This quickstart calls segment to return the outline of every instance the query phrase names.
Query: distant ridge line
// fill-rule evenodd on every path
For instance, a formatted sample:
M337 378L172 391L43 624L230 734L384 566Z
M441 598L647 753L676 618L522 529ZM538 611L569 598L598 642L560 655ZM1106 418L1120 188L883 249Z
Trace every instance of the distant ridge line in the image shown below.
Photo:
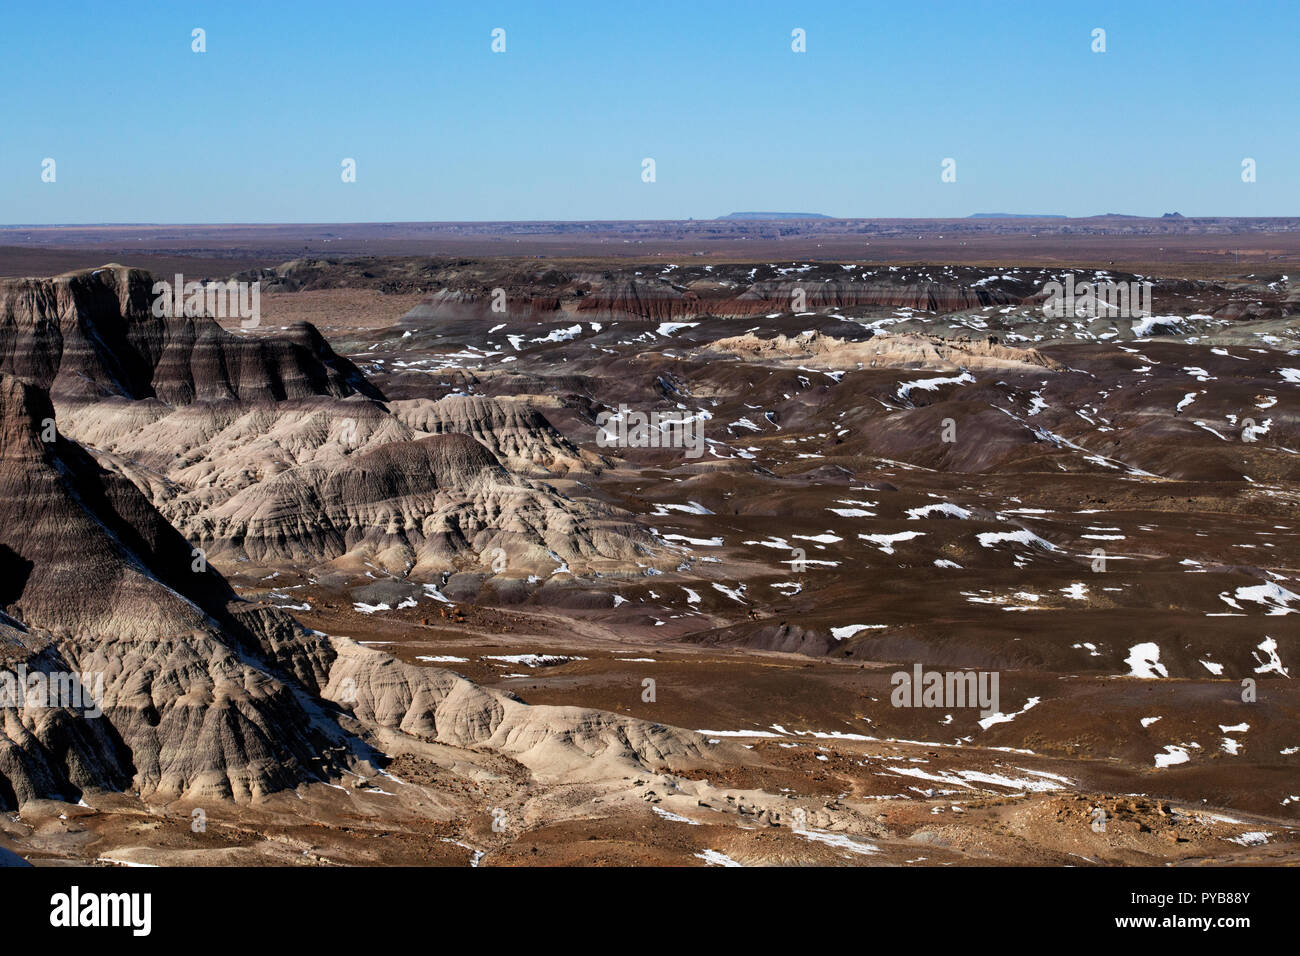
M818 213L795 212L734 212L717 218L725 220L780 220L803 219L826 219L837 218Z

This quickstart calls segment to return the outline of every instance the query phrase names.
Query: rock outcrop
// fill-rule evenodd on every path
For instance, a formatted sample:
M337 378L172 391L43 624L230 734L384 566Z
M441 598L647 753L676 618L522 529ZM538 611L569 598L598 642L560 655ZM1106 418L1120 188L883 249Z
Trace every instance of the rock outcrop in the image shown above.
M812 360L831 368L877 367L953 371L958 369L1031 371L1035 369L1061 370L1061 364L1034 349L1005 346L983 341L963 341L924 336L879 334L866 341L853 342L815 333L807 335L764 338L750 333L710 342L709 350L757 361Z
M73 273L50 279L0 279L0 371L48 389L56 403L90 402L114 395L133 400L155 398L171 406L229 398L247 401L297 398L313 395L382 397L349 360L337 355L311 325L300 322L273 339L226 332L209 316L155 316L152 276L148 272L112 265L89 272Z
M486 572L504 556L511 574L548 576L559 567L578 572L634 568L652 554L653 544L628 516L593 501L574 500L520 474L543 478L599 469L598 457L580 452L525 402L453 396L438 402L420 398L387 406L380 391L305 322L266 336L226 332L210 317L154 315L151 276L144 271L114 266L47 279L0 282L0 369L50 392L67 435L93 451L102 465L131 480L173 526L214 556L359 566L368 560L398 574L482 565Z
M283 611L242 602L126 478L102 468L78 445L44 428L54 411L44 390L0 374L0 566L5 584L0 619L0 806L15 808L30 800L52 797L73 800L86 790L134 790L152 799L260 799L268 794L337 775L343 767L382 765L386 758L370 742L381 742L389 754L430 742L509 753L540 776L618 774L634 768L693 764L707 745L694 733L580 708L531 707L437 669L419 668L303 628ZM493 472L499 468L488 451L464 436L440 436L388 450L374 469L409 478L422 467L447 480L459 469ZM327 481L367 480L363 467L346 476L327 474Z
M389 406L398 420L422 434L467 434L485 446L512 472L542 477L600 470L604 465L597 457L580 450L566 438L530 403L516 399L453 395L437 401L420 399L391 402Z
M1036 290L1028 281L1007 283L1008 288L962 281L954 277L919 277L866 268L859 275L847 275L839 265L805 267L749 269L718 266L705 277L694 277L671 266L652 271L559 274L552 269L541 276L481 277L457 272L446 276L449 285L432 294L404 318L404 325L416 330L434 322L474 319L500 321L499 294L504 293L510 321L560 321L571 318L598 322L632 320L655 322L686 320L707 316L722 318L750 318L776 312L862 308L875 309L900 308L941 313L1022 303ZM492 288L491 281L506 283Z
M315 463L281 473L244 489L219 506L179 521L180 530L216 555L228 549L261 563L332 561L359 569L367 562L394 573L426 576L460 567L467 560L486 573L496 560L497 570L548 576L558 570L620 572L653 556L651 539L626 516L593 503L569 500L545 484L512 476L482 444L459 432L373 446L337 462Z

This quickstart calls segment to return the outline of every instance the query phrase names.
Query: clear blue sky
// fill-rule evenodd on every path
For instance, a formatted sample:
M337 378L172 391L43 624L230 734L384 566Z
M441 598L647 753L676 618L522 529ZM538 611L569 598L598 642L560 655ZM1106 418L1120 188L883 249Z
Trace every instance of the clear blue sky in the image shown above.
M1295 50L1300 4L1289 2L803 2L440 2L186 3L16 2L6 4L0 36L0 223L201 222L707 218L737 210L811 211L860 217L959 216L988 211L1069 214L1300 215L1300 79ZM357 160L357 183L340 182L342 158ZM940 182L940 162L957 159L957 183ZM1242 158L1257 160L1257 183L1241 183ZM193 27L207 30L207 53L191 53ZM806 30L807 53L791 52L791 29ZM504 55L489 50L494 27L507 30ZM1106 29L1107 53L1090 51L1095 27ZM655 184L640 180L644 156L658 164ZM57 182L40 181L45 157L57 162Z

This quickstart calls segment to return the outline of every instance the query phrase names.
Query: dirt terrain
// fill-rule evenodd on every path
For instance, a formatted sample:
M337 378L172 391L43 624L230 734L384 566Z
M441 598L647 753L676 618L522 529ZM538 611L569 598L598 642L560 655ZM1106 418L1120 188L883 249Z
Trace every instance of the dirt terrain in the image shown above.
M112 660L120 643L140 669L119 674L104 710L116 756L100 768L76 718L7 711L0 757L0 846L38 864L839 865L1294 864L1300 857L1300 627L1300 306L1294 233L1193 219L1174 225L1119 219L1071 237L1042 219L1044 248L983 220L945 222L942 247L889 230L851 238L803 225L787 240L725 223L703 258L672 255L701 239L645 230L655 254L601 259L562 230L541 246L552 259L481 257L499 235L314 236L312 250L271 259L286 239L267 227L264 246L210 276L261 283L261 321L154 317L138 263L0 283L4 535L6 659ZM1151 282L1151 315L1051 314L1048 284ZM895 700L898 672L997 674L997 707ZM699 449L605 443L602 425L630 409L699 423ZM460 243L461 254L348 258L361 243ZM60 256L99 251L91 231L31 232L22 238ZM190 241L205 270L249 236L217 231ZM58 547L67 526L105 529L91 553ZM182 240L144 230L151 256ZM58 441L34 437L52 416Z
M168 274L187 259L196 278L217 278L241 269L268 267L303 257L483 257L524 256L549 259L703 259L739 263L798 258L825 261L864 261L903 264L938 263L979 266L1067 266L1210 278L1295 266L1300 260L1300 218L1264 218L1100 215L1080 218L836 219L761 220L725 218L708 220L620 222L497 222L199 225L0 226L0 277L49 274L118 261Z

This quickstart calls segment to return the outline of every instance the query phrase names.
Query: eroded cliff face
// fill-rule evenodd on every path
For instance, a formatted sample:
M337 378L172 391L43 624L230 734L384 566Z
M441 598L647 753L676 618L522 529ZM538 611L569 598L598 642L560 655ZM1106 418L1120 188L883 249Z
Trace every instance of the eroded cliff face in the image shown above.
M271 633L292 634L299 645L289 656L305 675L325 664L306 650L306 633L281 614L249 618L224 580L203 562L128 480L102 468L82 448L48 428L55 413L45 391L8 376L0 376L0 552L6 556L9 663L34 671L74 674L98 699L50 700L24 692L5 709L5 748L12 771L5 774L16 799L67 793L90 786L113 788L126 782L150 793L251 797L302 779L324 739L293 707L294 694L258 654Z
M130 479L191 543L216 558L361 567L366 561L394 574L431 573L478 565L487 573L500 548L515 574L549 574L561 563L577 570L624 570L658 560L652 539L623 512L598 501L568 497L544 479L600 466L595 456L578 452L532 408L488 400L414 400L391 408L362 399L316 398L279 402L202 402L172 410L154 399L133 402L116 399L71 407L60 420L69 433L93 448L101 464Z
M0 369L50 393L65 432L93 452L101 465L129 479L190 542L215 557L360 567L369 561L395 574L430 573L474 566L488 572L500 553L516 575L548 575L558 567L607 571L645 566L653 560L653 541L615 508L567 497L538 480L601 467L598 457L574 449L536 410L523 403L455 396L437 403L423 398L390 405L364 375L306 323L260 335L227 332L208 316L154 315L151 274L115 266L46 280L13 280L0 284Z
M550 573L560 564L621 570L651 556L649 539L615 510L569 499L543 483L512 476L482 444L462 433L446 433L375 445L342 459L314 462L270 478L235 495L220 505L178 523L181 530L217 555L230 548L255 561L334 562L335 566L362 568L364 561L396 574L429 575L456 568L465 559L487 556L486 572L498 548L511 568Z
M541 295L535 281L501 285L511 318L556 321L570 316L585 321L643 320L657 322L694 319L699 317L750 318L775 312L859 308L907 308L920 311L944 312L1021 303L1034 292L1027 283L1023 288L978 287L953 279L922 278L871 270L847 277L839 266L828 266L804 275L756 277L757 269L716 277L688 278L669 271L658 274L573 273ZM472 319L500 320L502 297L494 289L459 276L449 280L456 284L433 293L407 316L407 324L416 329L432 321Z
M964 342L917 335L878 335L866 341L854 342L813 332L807 335L764 338L751 333L717 340L709 344L708 350L753 361L780 362L816 360L832 368L873 368L927 369L938 371L970 370L1061 371L1062 365L1033 348L1014 348L984 341Z
M439 400L413 399L390 402L389 406L396 418L416 431L431 434L464 434L470 436L490 450L505 467L515 473L545 477L576 472L598 472L605 465L599 458L578 448L561 433L531 404L525 400L464 395L450 395Z
M153 800L220 798L254 802L271 793L335 776L344 767L381 766L387 757L371 747L377 733L389 754L430 743L489 749L512 755L540 777L624 772L627 768L687 764L701 757L705 743L692 733L581 708L532 707L439 670L422 669L303 628L283 611L242 602L128 479L101 467L82 447L46 428L55 412L44 389L0 374L0 559L5 581L0 622L0 681L34 673L43 693L23 691L0 701L0 806L12 809L29 800L52 797L75 800L83 791L132 789ZM493 474L502 470L488 451L466 436L447 435L379 450L385 464L370 463L343 477L327 471L324 483L367 482L373 470L412 481L426 469L436 481L457 483L464 468ZM52 691L59 681L85 689L74 697ZM365 488L338 488L341 499L365 498Z
M247 401L288 399L314 395L382 397L349 361L337 355L313 327L301 322L274 339L253 338L225 331L209 316L155 316L154 279L148 272L115 266L48 279L0 279L0 370L48 390L56 403L85 403L112 396L136 400L155 398L171 406L224 399Z

